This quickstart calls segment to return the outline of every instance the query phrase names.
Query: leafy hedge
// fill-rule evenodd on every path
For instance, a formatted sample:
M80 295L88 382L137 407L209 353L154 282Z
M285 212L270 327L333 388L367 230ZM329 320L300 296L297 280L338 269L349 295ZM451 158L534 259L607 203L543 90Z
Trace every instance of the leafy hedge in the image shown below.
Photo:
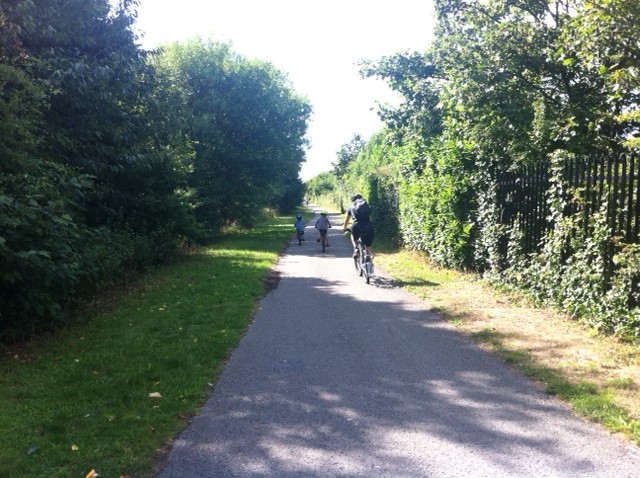
M437 25L435 39L424 52L405 52L362 64L362 75L383 78L404 100L396 107L384 106L380 112L388 127L354 149L349 142L338 155L335 171L336 191L358 191L369 198L375 215L379 210L384 223L397 224L397 232L389 231L396 243L426 252L437 264L474 269L501 285L521 289L537 301L554 306L604 331L640 338L640 274L638 246L614 235L607 227L602 211L593 213L584 225L584 214L566 216L566 187L559 172L565 155L616 155L638 143L640 127L640 52L633 26L640 22L640 4L634 0L553 1L480 1L436 0ZM500 174L551 162L557 170L546 194L553 228L543 237L539 253L525 253L522 231L503 225L497 198L497 178ZM604 249L615 249L614 270L605 270Z

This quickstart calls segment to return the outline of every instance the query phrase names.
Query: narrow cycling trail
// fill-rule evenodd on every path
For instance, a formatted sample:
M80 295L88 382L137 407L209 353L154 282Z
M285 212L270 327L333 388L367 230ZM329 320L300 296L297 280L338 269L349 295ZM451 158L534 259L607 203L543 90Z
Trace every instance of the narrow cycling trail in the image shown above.
M310 219L305 242L301 247L294 238L277 266L282 281L263 299L248 332L230 358L204 409L176 440L160 478L237 477L255 478L350 477L354 478L475 477L640 477L640 454L637 449L574 416L564 405L545 395L496 358L466 340L419 301L382 276L375 277L369 286L355 273L349 240L340 233L340 217L331 215L330 246L323 255Z

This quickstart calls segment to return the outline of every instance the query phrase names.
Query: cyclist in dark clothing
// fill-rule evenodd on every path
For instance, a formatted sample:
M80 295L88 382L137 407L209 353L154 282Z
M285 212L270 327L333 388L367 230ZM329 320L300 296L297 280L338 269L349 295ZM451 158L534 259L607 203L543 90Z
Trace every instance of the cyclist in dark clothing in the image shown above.
M361 238L364 245L370 248L374 239L374 230L372 222L370 218L369 210L369 206L359 193L351 196L351 203L347 210L343 225L343 230L347 230L348 224L350 220L352 221L351 232L351 239L354 250L354 258L357 254L356 245L357 240ZM361 206L363 202L367 207Z

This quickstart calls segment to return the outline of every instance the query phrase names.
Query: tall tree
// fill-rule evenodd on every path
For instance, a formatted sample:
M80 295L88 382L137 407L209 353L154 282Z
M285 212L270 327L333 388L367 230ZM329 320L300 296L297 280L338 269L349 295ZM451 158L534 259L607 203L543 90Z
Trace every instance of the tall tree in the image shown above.
M640 3L633 0L584 0L576 3L576 10L567 23L559 42L557 53L558 58L575 69L582 69L589 75L594 92L598 97L602 106L602 115L592 118L593 126L600 134L609 134L617 141L621 141L632 147L640 146L639 132L640 124L640 77L637 72L640 67L640 46L637 41L637 26L640 21Z
M334 168L333 171L335 175L339 178L346 174L349 165L356 157L366 143L361 137L362 136L355 134L349 142L344 144L336 153L337 159L335 163L333 163Z
M277 204L294 189L301 193L298 177L306 146L305 136L310 110L307 100L296 95L284 74L268 63L247 59L234 52L229 44L193 40L183 44L174 43L165 47L156 63L157 67L178 81L183 91L183 113L187 119L188 135L193 142L195 153L189 183L194 191L193 200L199 220L215 232L224 222L237 221L250 223L257 218L256 212L266 205Z

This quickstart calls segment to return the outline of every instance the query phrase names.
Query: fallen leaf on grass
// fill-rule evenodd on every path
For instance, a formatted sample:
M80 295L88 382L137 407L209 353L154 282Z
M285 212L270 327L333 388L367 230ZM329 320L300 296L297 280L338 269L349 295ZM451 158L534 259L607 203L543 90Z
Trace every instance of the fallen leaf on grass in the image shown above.
M92 469L86 474L85 478L98 478L100 475L94 470L96 469Z
M158 392L153 392L148 394L149 398L162 398L161 394Z
M71 446L71 450L74 451L74 452L79 450L79 448L76 444L72 444Z

